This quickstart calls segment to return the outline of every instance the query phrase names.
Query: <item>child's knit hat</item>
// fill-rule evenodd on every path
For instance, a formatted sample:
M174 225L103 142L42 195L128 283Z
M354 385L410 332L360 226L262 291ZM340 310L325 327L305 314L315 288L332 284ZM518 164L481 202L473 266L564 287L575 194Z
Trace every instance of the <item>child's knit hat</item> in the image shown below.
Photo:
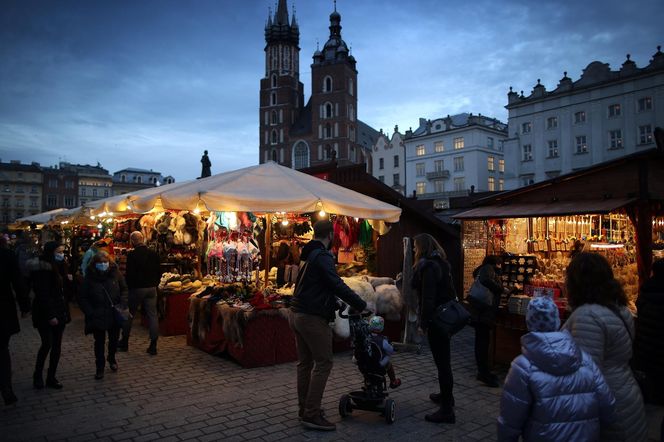
M370 319L369 324L369 329L371 332L378 333L382 332L384 328L384 319L380 316L374 316Z
M526 319L528 330L532 332L549 332L559 330L560 326L560 321L558 308L550 296L535 296L529 303L527 308Z

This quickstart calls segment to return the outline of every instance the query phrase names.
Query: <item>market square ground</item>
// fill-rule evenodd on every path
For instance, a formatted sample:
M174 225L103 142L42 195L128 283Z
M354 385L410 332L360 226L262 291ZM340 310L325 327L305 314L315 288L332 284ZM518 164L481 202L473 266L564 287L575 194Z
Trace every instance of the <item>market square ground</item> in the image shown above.
M1 440L135 441L290 440L444 440L475 441L495 440L495 425L501 390L484 387L476 380L472 351L472 329L467 328L454 338L452 346L457 421L456 425L436 425L424 421L424 415L435 409L428 396L437 386L433 361L427 347L422 353L400 352L392 359L404 384L390 395L397 403L397 422L390 426L376 413L357 411L342 421L337 412L339 396L359 386L361 378L348 352L337 354L324 399L326 414L337 426L337 432L323 433L303 429L298 421L295 388L295 363L245 370L230 359L210 355L186 345L184 336L160 337L158 357L151 357L144 352L148 342L147 332L139 326L132 336L130 352L118 354L120 369L116 374L108 371L103 381L94 381L94 361L91 336L83 336L83 320L76 310L74 320L66 329L58 377L65 387L62 391L32 389L32 371L39 338L29 319L21 320L22 332L11 339L15 389L20 401L16 406L0 408ZM652 435L661 417L661 410L650 409Z

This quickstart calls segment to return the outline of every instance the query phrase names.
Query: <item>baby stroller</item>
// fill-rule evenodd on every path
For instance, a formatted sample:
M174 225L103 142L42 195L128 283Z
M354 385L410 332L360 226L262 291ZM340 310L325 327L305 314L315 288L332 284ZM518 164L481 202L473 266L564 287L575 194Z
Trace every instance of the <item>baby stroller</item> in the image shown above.
M388 398L389 394L386 387L386 370L379 363L383 356L382 350L371 338L368 322L363 318L371 316L372 312L359 313L350 309L347 314L339 313L340 318L348 318L354 355L358 367L363 376L363 385L361 391L355 391L342 395L339 401L339 413L342 418L351 414L354 409L379 412L384 416L387 423L392 424L396 419L396 404L394 400Z

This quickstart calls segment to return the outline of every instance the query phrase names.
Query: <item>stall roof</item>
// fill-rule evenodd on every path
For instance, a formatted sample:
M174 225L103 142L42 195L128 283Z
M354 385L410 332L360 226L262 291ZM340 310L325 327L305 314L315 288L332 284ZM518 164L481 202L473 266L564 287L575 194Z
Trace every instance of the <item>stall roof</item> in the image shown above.
M558 201L546 203L530 203L495 205L475 208L461 213L454 216L454 218L461 219L477 219L522 218L540 216L560 216L586 214L605 214L613 211L628 205L636 200L636 198L613 198L604 200L586 200Z

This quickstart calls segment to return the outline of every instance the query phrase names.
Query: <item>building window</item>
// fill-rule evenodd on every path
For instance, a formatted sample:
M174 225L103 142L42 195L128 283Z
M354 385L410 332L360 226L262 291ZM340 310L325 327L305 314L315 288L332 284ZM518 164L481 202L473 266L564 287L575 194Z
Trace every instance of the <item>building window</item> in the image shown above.
M303 142L299 142L294 150L294 165L295 169L300 169L304 168L309 167L309 149L307 145Z
M93 189L92 191L92 195L93 197L97 197L97 189Z
M81 188L81 196L86 196L86 188Z
M456 150L464 148L464 138L462 137L457 137L453 139L453 145L455 150Z
M581 124L586 122L586 115L585 111L579 111L574 114L574 123L577 124Z
M422 195L426 193L426 183L424 182L417 182L416 185L416 192L418 195Z
M328 76L324 78L323 92L332 92L333 86L332 78L329 76Z
M434 183L434 192L439 193L441 193L445 191L444 186L444 181L442 180L435 180Z
M582 136L576 136L575 141L576 139L576 153L579 154L583 154L588 152L587 140L585 135L580 135Z
M502 173L505 171L505 160L503 159L499 159L498 168L499 172Z
M57 195L53 195L49 194L47 197L47 206L50 207L57 207Z
M383 170L384 168L384 158L380 158L379 161L379 170Z
M276 105L277 103L277 96L276 92L272 92L270 95L270 104L272 105Z
M494 157L492 156L488 156L487 159L487 165L488 171L495 171Z
M392 167L399 167L399 156L397 155L396 154L393 158L393 162L394 166Z
M324 129L324 137L325 139L329 139L332 138L332 128L330 124L326 124L325 128Z
M24 193L24 190L22 185L17 185L16 188L16 192L19 193Z
M425 164L423 163L416 163L416 176L419 177L425 176Z
M623 147L622 136L622 132L620 129L616 130L609 131L609 149L619 149Z
M273 110L271 113L271 124L273 125L277 125L278 123L278 118L276 110Z
M6 192L11 192L10 186L8 185L4 185L3 191Z
M557 140L549 140L548 143L548 158L555 158L559 156L558 145L558 144Z
M465 178L463 177L457 177L459 178L454 178L454 181L455 191L461 191L465 190Z
M349 95L353 96L354 94L354 83L352 78L351 77L348 81L348 83Z
M498 183L498 189L499 191L503 191L504 189L504 180L503 178L499 178Z
M274 150L272 150L271 157L272 161L274 162L278 162L277 153L276 149Z
M526 122L522 123L522 133L524 134L531 133L532 129L532 125L531 122Z
M122 183L126 182L126 175L122 174L120 178L120 180Z
M554 129L558 127L558 118L556 117L550 117L548 118L547 119L547 129Z
M488 191L495 191L495 178L493 177L488 177Z
M74 198L71 196L65 196L64 199L64 203L65 207L69 208L73 208L74 206Z
M608 106L608 117L610 118L617 117L621 115L621 108L620 104L613 104Z
M534 184L534 178L532 175L528 175L526 176L522 176L521 178L521 182L522 186L526 186Z
M137 183L141 184L142 182L142 178L143 177L139 176L137 178Z
M49 182L48 187L51 188L58 188L58 180L56 179L49 179Z
M3 198L2 205L2 207L6 207L5 208L9 207L9 200L10 202L9 198Z
M382 175L381 174L378 178L381 183L384 183L385 179L386 178Z
M278 134L276 130L272 130L271 135L271 144L277 144L278 142Z
M108 197L109 196L109 192L106 188L104 191L104 197Z
M645 125L643 126L639 126L639 144L648 144L653 142L652 126L650 125Z
M393 173L393 184L394 186L398 186L400 183L400 177L399 173L395 173L394 175Z
M325 104L325 118L332 118L333 116L333 108L332 104L328 102L328 103Z
M274 73L271 77L271 87L273 88L277 87L277 75L275 74Z
M522 161L530 161L533 159L532 150L532 145L530 144L526 144L522 146Z
M489 137L488 136L487 141L488 148L493 150L494 148L494 139L493 137Z
M434 170L437 172L442 172L444 169L444 160L435 160L434 163Z
M457 171L463 171L464 169L464 157L455 157L454 160L454 170Z
M442 141L438 141L434 142L434 149L436 153L439 153L444 152L444 145Z
M35 198L31 198L30 201L30 207L32 208L36 208L37 206L37 199Z
M643 97L638 100L637 105L637 111L639 112L643 112L652 110L652 98L650 97Z
M29 192L33 194L37 193L37 186L33 186L35 185L31 186L31 191Z
M420 145L416 146L416 156L422 156L426 153L424 145Z

